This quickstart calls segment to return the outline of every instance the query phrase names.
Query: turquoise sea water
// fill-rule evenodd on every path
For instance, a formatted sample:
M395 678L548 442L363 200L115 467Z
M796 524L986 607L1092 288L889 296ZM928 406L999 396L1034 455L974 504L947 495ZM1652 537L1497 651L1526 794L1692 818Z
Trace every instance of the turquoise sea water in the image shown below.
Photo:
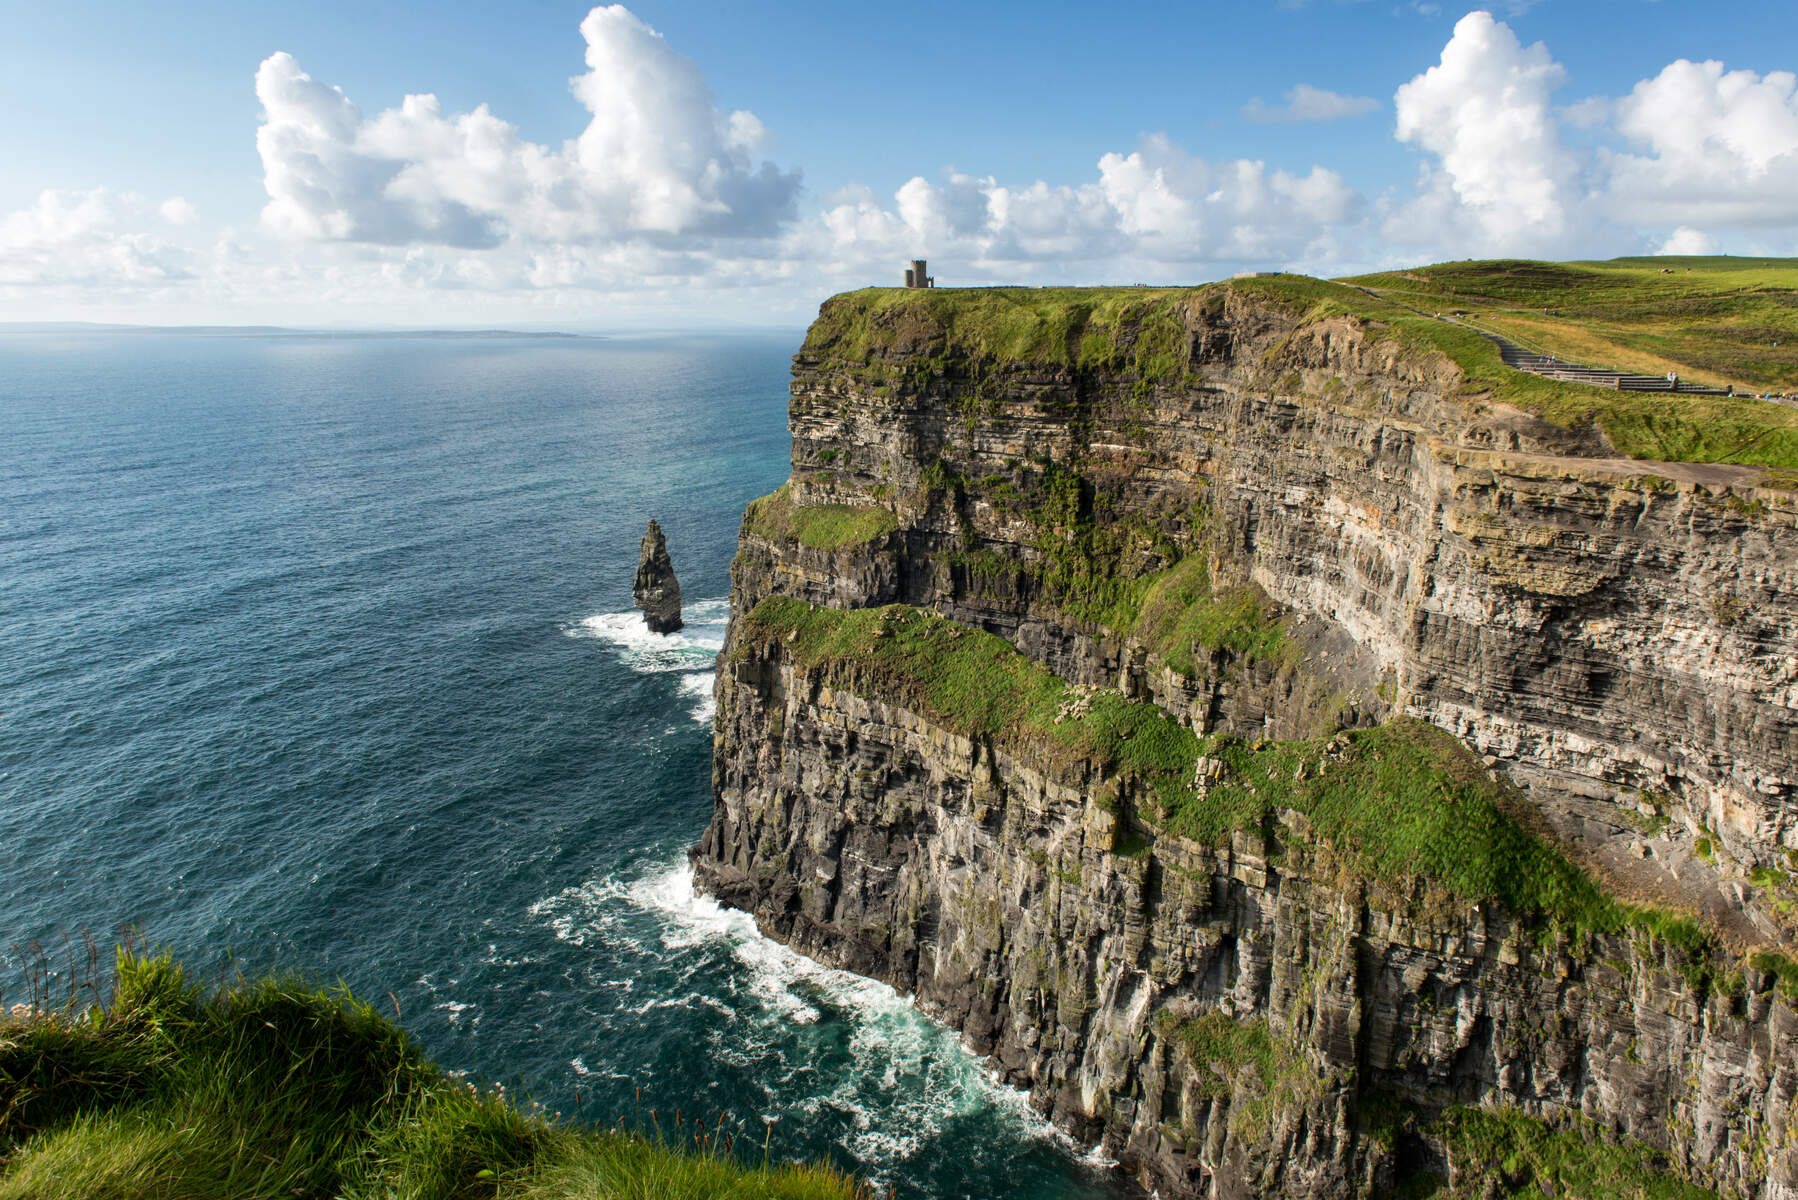
M108 944L126 923L204 969L297 967L391 1002L439 1061L591 1123L646 1122L650 1111L723 1119L778 1156L828 1157L913 1197L1100 1197L1120 1194L943 1032L886 987L818 967L757 936L747 920L692 895L684 857L709 817L710 681L741 507L786 476L785 385L795 337L695 339L357 339L145 333L0 333L0 995L22 997L22 946L86 929ZM629 584L645 519L663 523L688 604L690 628L670 639L649 636L630 609Z

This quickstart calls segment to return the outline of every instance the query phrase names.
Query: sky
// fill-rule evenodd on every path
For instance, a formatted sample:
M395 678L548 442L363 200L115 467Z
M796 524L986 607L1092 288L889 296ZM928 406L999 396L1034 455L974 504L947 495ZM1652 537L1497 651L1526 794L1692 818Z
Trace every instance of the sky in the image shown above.
M249 5L198 0L180 4L0 2L0 320L602 330L799 326L838 290L899 282L907 259L926 256L940 284L1196 283L1254 269L1331 275L1469 257L1601 258L1648 253L1798 254L1798 6L1787 0L1504 0L1484 8L1420 0L1247 0L1144 4L650 0L604 7L539 0Z

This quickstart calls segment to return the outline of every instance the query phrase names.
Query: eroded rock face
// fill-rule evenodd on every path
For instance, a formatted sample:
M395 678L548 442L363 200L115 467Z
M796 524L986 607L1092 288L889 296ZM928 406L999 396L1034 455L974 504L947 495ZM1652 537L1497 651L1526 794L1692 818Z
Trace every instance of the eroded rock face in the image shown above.
M1426 1105L1499 1103L1547 1117L1586 1116L1609 1132L1665 1149L1679 1172L1730 1194L1784 1200L1797 1195L1798 1018L1769 975L1747 971L1738 990L1699 989L1679 972L1677 955L1643 937L1545 943L1497 906L1457 904L1422 887L1403 893L1347 878L1296 813L1217 850L1163 835L1146 854L1127 843L1128 794L1109 809L1091 801L1105 780L1084 771L1046 772L872 697L834 689L794 668L778 643L742 646L719 682L717 812L694 856L701 885L725 902L752 912L765 932L820 961L888 981L951 1026L1049 1114L1167 1196L1350 1197L1390 1183L1400 1161L1372 1112L1379 1098L1395 1095ZM1178 1029L1210 1012L1269 1039L1272 1073L1193 1061Z
M715 817L694 857L700 882L802 951L909 989L1068 1125L1108 1144L1167 1195L1330 1195L1375 1187L1413 1151L1379 1142L1365 1116L1368 1098L1394 1088L1417 1105L1501 1102L1558 1122L1581 1116L1666 1151L1681 1174L1757 1200L1798 1198L1794 1015L1767 975L1745 970L1733 990L1688 982L1665 947L1641 939L1541 946L1510 916L1387 893L1346 875L1293 824L1246 832L1222 851L1158 836L1145 854L1116 853L1128 835L1093 797L1102 780L1000 757L875 695L834 691L739 635L749 608L776 593L836 608L909 603L998 634L1066 679L1150 701L1198 732L1293 740L1409 714L1455 733L1521 789L1566 851L1623 893L1703 915L1731 948L1793 947L1797 895L1783 881L1798 834L1798 508L1747 468L1618 461L1595 429L1570 431L1465 394L1452 363L1416 359L1345 318L1307 324L1248 295L1191 306L1181 370L1149 379L1115 363L1074 370L958 355L947 335L922 328L858 358L814 337L794 360L792 503L888 507L900 527L857 545L812 545L746 520L733 572L732 625L719 671ZM1155 640L1112 626L1086 566L1127 580L1198 558L1213 581L1267 600L1287 621L1288 650L1271 658L1219 648L1175 667ZM1263 1026L1291 1068L1273 1088L1208 1076L1167 1030L1221 1012Z
M746 528L732 593L739 612L773 591L841 609L902 600L998 633L1074 682L1116 684L1138 652L1070 613L1041 577L1069 529L1030 518L1056 481L1075 473L1090 520L1151 533L1119 553L1138 574L1166 565L1170 550L1208 555L1219 579L1255 585L1309 623L1334 652L1305 659L1361 716L1395 709L1428 719L1502 760L1571 838L1633 842L1643 801L1658 805L1686 847L1706 839L1736 881L1757 869L1788 870L1787 851L1798 851L1798 506L1748 467L1648 463L1584 455L1606 449L1593 429L1572 434L1516 411L1458 398L1452 368L1411 363L1337 320L1295 329L1290 317L1234 295L1220 311L1193 314L1192 367L1177 383L975 360L908 374L906 356L847 363L814 345L796 356L791 406L794 502L887 505L903 527L877 543L828 550L768 541ZM1673 844L1635 861L1633 886L1730 921L1740 941L1796 942L1762 898L1694 882L1710 868ZM1306 723L1287 702L1261 712L1243 691L1194 686L1143 660L1136 673L1168 710L1243 736L1295 736Z
M663 533L656 520L650 519L642 542L640 560L634 580L633 595L634 604L643 611L646 624L652 632L666 634L682 629L681 594Z

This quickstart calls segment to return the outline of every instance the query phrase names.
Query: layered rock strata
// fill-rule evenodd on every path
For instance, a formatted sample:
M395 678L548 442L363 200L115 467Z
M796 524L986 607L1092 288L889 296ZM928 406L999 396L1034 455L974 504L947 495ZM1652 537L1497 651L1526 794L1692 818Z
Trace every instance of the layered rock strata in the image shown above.
M1479 1175L1426 1118L1454 1105L1500 1105L1658 1149L1672 1172L1741 1197L1798 1197L1798 1056L1791 1009L1763 953L1792 945L1788 853L1798 849L1798 530L1790 494L1765 487L1756 468L1620 461L1594 426L1566 430L1467 391L1454 365L1350 316L1317 316L1259 281L1150 301L1066 336L1081 355L1009 354L969 332L969 300L948 292L893 308L866 294L832 300L794 364L792 480L748 513L733 574L732 627L719 671L715 817L694 857L700 882L799 949L911 990L1067 1125L1105 1142L1144 1179L1177 1195L1336 1195L1379 1190L1405 1174ZM771 595L841 610L904 603L998 635L1066 680L1155 707L1206 739L1303 740L1406 716L1446 729L1473 749L1539 832L1620 895L1702 918L1708 949L1671 945L1646 927L1576 935L1532 915L1349 869L1347 848L1290 810L1212 843L1178 836L1102 755L1071 764L1000 748L889 695L873 675L847 686L793 661L781 639L748 639L749 613Z

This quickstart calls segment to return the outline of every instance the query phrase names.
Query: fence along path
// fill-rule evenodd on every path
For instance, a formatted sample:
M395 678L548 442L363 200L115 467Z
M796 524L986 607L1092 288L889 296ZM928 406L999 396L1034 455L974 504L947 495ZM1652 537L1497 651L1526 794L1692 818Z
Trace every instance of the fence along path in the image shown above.
M1706 387L1667 377L1623 372L1577 364L1531 350L1509 339L1452 316L1427 312L1368 288L1351 285L1371 297L1406 308L1421 315L1469 329L1497 345L1503 363L1509 367L1552 379L1626 391L1660 391L1699 395L1731 395L1729 390Z

